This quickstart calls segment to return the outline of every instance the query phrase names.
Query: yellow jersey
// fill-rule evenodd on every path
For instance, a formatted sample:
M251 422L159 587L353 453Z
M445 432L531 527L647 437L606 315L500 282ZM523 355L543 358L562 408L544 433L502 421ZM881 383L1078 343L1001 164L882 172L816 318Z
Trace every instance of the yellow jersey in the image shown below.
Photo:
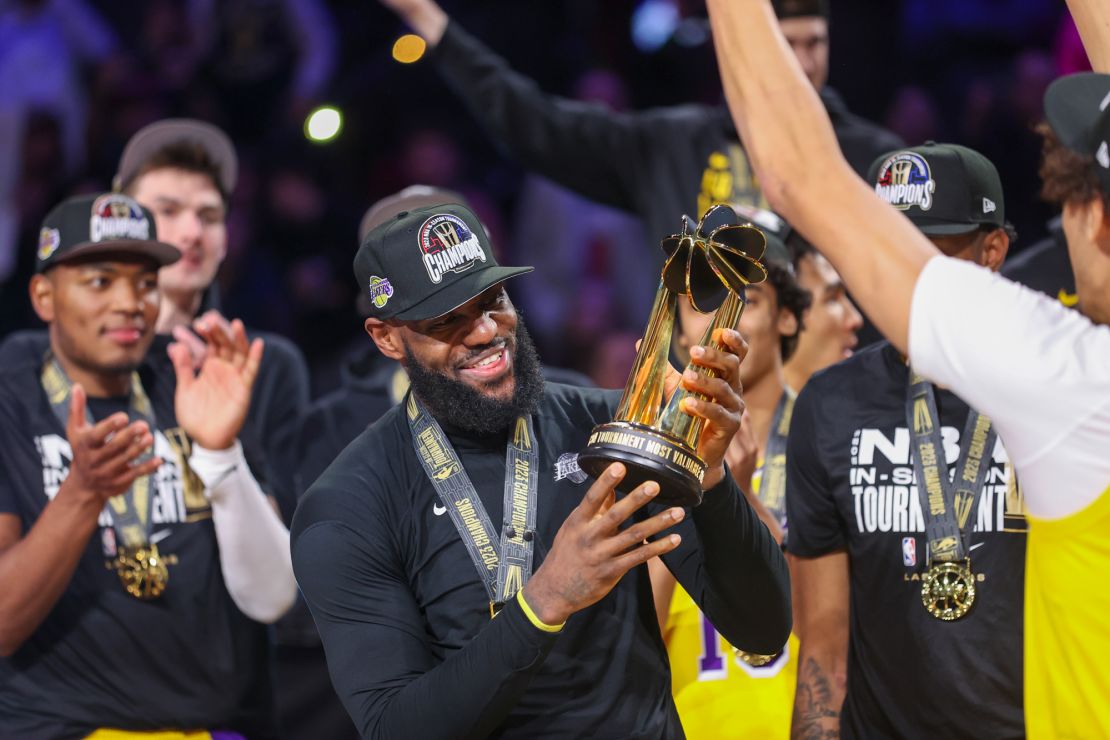
M1104 582L1110 572L1110 487L1094 503L1077 513L1059 520L1042 520L1028 515L1025 606L1025 710L1027 734L1031 738L1110 738L1110 598Z
M690 740L736 738L788 738L796 683L798 642L792 634L782 653L766 665L754 667L743 662L737 652L716 631L681 585L676 585L670 608L665 638L671 667L673 696L686 735Z
M763 666L748 665L725 639L719 635L688 593L676 583L669 610L665 637L672 676L672 691L680 719L689 740L762 739L789 738L797 671L798 639L792 634L781 654ZM764 465L761 459L752 480L753 491L759 492Z

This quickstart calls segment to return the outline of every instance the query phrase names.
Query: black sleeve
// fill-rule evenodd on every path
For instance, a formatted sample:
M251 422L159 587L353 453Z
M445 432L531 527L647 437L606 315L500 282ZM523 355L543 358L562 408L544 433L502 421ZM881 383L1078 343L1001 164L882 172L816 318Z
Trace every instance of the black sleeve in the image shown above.
M819 450L817 433L820 428L817 416L817 406L822 396L818 383L812 381L803 388L796 401L787 442L786 505L788 526L787 549L791 554L806 557L817 557L847 547L841 522L833 496L827 468Z
M749 504L727 470L725 480L705 493L703 503L674 529L684 538L679 548L663 557L664 562L720 633L734 647L760 654L776 654L786 642L792 626L790 583L787 566L781 549Z
M489 736L505 719L543 662L559 634L540 631L530 623L514 598L467 645L440 662L432 653L421 612L389 548L390 534L384 527L378 532L359 533L338 521L320 521L295 534L293 545L294 570L321 635L333 684L363 738L476 738Z
M268 487L279 504L285 521L290 521L296 505L296 494L294 479L297 456L297 440L300 418L309 401L309 382L306 361L298 348L286 338L266 332L263 360L253 393L249 435L253 431L259 452L264 458L264 466L267 470Z
M600 105L569 100L545 93L532 80L512 70L506 62L452 21L432 54L438 70L494 142L524 166L592 200L630 211L635 208L634 195L642 175L638 166L653 147L665 142L645 140L664 137L652 132L644 114L618 114Z

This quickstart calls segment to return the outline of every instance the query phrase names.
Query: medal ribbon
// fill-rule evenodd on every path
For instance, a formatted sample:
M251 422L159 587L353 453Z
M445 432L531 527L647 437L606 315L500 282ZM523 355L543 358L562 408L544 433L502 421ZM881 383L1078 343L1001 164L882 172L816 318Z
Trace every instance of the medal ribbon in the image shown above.
M151 475L138 477L127 491L109 500L109 508L116 536L127 548L145 545L148 541L152 525L151 516L153 497L151 490ZM47 353L40 378L41 384L48 398L52 411L64 428L68 421L72 388L73 384L52 353ZM137 372L132 372L128 416L131 421L145 420L152 432L157 428L152 406ZM150 459L152 452L148 451L135 461L140 462ZM91 426L96 423L86 406L86 418Z
M521 589L531 576L536 522L536 502L538 486L538 455L531 416L522 416L515 421L506 448L506 474L504 490L504 521L500 536L496 532L478 495L449 440L438 423L426 410L413 393L409 392L405 407L414 446L423 468L460 535L487 591L493 613Z
M764 461L758 497L771 514L780 522L784 521L785 514L786 452L788 436L796 395L790 388L786 388L775 409L768 438L765 446Z
M919 499L925 523L929 563L962 561L967 557L980 494L985 481L996 438L996 432L989 418L972 409L960 440L962 449L956 464L955 479L949 477L933 385L911 369L911 377L906 406L907 424L911 433Z

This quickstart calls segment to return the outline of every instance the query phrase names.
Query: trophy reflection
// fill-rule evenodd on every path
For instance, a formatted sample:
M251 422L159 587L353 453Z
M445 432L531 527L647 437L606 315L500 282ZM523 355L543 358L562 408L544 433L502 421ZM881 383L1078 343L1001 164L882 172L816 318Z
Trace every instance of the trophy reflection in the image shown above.
M744 306L744 286L766 280L766 272L760 261L767 243L762 232L750 225L741 223L731 207L720 205L709 208L696 225L684 215L682 232L661 241L667 257L648 324L613 421L595 427L577 461L582 469L596 478L613 462L623 462L628 472L617 488L626 493L649 479L660 485L658 502L692 507L701 504L706 463L696 453L704 420L680 409L685 397L704 397L679 387L666 399L664 387L679 295L685 295L697 312L717 312L698 344L721 348L712 338L717 329L736 328ZM692 364L687 367L712 378L715 371Z

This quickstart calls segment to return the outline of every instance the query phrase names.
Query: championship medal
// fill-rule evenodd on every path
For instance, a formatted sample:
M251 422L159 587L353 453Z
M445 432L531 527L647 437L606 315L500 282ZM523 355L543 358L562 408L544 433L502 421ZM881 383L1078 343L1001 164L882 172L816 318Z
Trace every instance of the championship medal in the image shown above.
M943 621L953 621L964 617L973 606L976 594L975 577L971 570L969 559L958 562L949 561L933 563L923 577L921 589L923 603L927 611L934 617Z
M761 667L767 665L776 658L778 654L766 655L758 654L736 649L736 655L745 664L752 667Z
M122 584L129 594L140 600L149 600L157 598L165 591L169 577L168 565L176 564L177 558L172 555L161 557L156 544L150 543L142 545L120 548L115 559L110 563L110 567L114 566Z

